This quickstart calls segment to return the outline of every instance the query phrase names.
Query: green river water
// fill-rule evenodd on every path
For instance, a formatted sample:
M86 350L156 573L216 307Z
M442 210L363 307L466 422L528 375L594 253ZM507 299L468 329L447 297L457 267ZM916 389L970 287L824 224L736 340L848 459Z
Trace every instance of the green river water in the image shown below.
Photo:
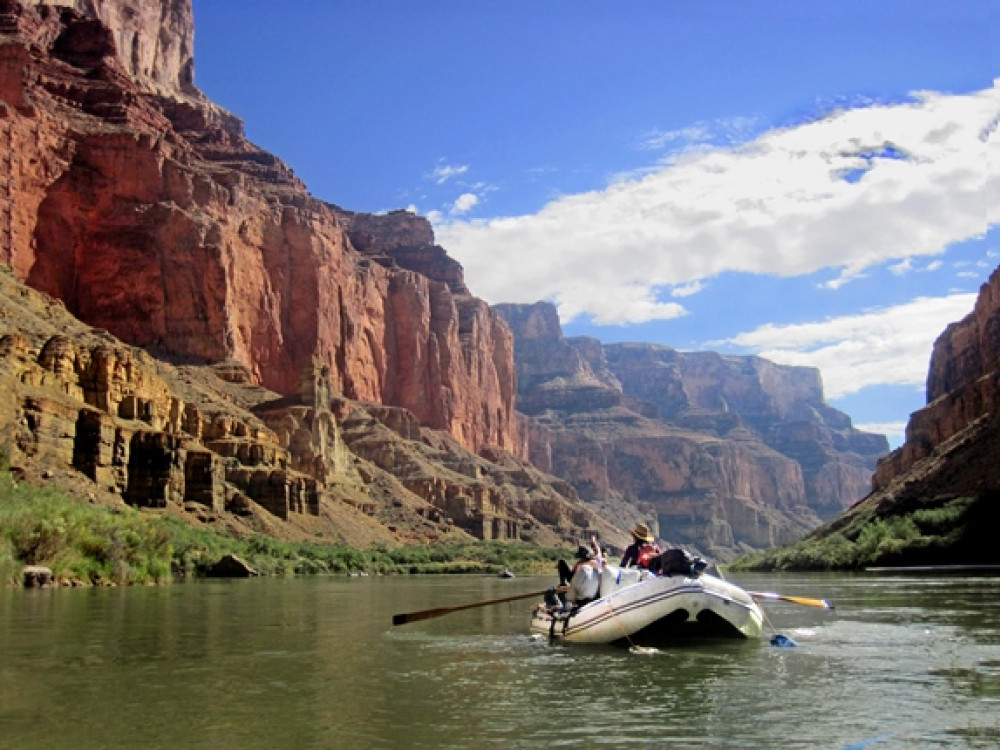
M546 588L550 578L423 577L270 579L179 583L157 588L0 591L0 749L205 749L666 747L683 748L1000 748L1000 578L966 576L807 575L729 576L747 589L830 599L838 606L834 612L779 602L764 603L770 624L799 645L779 649L762 640L691 643L650 654L632 654L626 648L554 645L527 635L531 599L485 607L393 628L392 614L462 604Z

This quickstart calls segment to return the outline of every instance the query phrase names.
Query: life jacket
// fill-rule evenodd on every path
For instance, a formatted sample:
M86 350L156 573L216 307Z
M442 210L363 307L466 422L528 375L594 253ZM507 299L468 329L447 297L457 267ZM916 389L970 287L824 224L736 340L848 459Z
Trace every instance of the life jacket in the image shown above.
M652 559L657 555L660 554L660 550L653 544L648 542L642 544L638 551L637 560L637 566L641 568L648 568Z

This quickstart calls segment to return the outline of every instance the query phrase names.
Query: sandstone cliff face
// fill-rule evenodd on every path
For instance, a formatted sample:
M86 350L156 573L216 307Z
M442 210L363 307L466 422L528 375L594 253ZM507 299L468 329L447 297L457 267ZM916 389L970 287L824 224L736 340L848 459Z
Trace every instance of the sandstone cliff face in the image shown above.
M511 335L503 321L466 290L460 267L435 246L428 222L399 211L382 218L353 214L313 199L282 161L246 142L239 121L205 100L193 85L190 0L108 0L34 4L25 0L0 0L0 178L0 254L22 280L64 301L71 314L126 341L179 362L239 362L255 382L283 394L295 393L302 369L315 359L329 367L332 387L347 397L410 409L424 426L447 431L464 447L476 451L489 446L518 450Z
M1000 269L996 269L982 287L972 312L962 320L948 326L934 343L927 380L927 405L910 416L903 445L880 461L872 481L873 491L883 491L915 470L926 474L926 467L919 467L920 463L939 450L950 449L953 442L964 443L970 439L966 433L981 432L983 423L992 419L1000 402ZM984 444L988 442L981 436L975 440Z
M209 102L193 85L191 0L0 0L0 258L15 274L0 276L0 429L18 474L47 477L97 501L150 507L242 533L257 531L288 537L326 537L351 544L429 542L450 538L518 539L547 544L574 543L594 530L609 538L619 532L579 501L572 487L516 458L523 445L516 413L512 334L502 318L468 292L461 267L436 245L428 221L403 211L380 216L357 214L314 199L284 163L246 141L240 120Z
M817 377L756 360L681 354L664 347L604 347L592 340L564 341L552 306L492 310L466 288L461 267L436 245L429 222L402 210L379 216L355 213L314 199L285 164L247 141L240 120L206 100L193 84L191 0L0 0L0 259L14 270L0 312L0 420L21 472L39 466L91 482L79 491L243 529L280 534L327 535L349 543L431 541L455 535L571 544L593 531L615 544L634 521L661 522L663 536L726 557L732 550L787 541L854 496L879 440L853 431L845 416L823 405ZM60 301L34 296L18 280Z
M58 301L25 287L7 270L0 271L0 439L18 476L55 482L75 496L97 502L150 508L239 534L262 532L281 538L322 539L355 545L421 543L471 538L530 541L548 545L571 544L593 531L614 539L617 531L580 501L572 487L497 448L475 455L442 432L426 429L408 409L347 400L331 387L331 371L319 362L305 368L295 393L285 397L254 384L246 367L233 361L214 365L169 365L73 318Z
M817 370L785 367L754 357L726 357L713 353L682 353L668 347L645 344L602 345L591 339L563 339L554 307L548 304L496 306L514 330L519 389L518 409L530 416L523 429L528 454L536 465L572 482L583 497L614 518L654 521L663 537L675 543L699 546L724 560L747 548L759 548L791 542L825 518L830 518L866 494L876 458L889 449L884 437L854 431L847 416L825 405Z

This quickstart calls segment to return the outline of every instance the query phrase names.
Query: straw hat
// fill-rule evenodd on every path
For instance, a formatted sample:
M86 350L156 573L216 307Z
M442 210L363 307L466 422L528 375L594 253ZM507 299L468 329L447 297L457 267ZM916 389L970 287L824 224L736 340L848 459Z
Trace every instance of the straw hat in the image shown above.
M654 537L650 532L646 524L641 523L637 523L635 527L631 532L632 536L638 540L652 543L654 541Z

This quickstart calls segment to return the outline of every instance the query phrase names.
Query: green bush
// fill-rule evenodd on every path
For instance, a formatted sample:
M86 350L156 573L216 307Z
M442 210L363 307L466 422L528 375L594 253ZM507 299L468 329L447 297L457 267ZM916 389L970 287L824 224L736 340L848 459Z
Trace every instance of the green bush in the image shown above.
M5 570L15 566L14 578L24 565L36 564L49 566L57 579L98 584L119 584L160 582L169 578L171 554L169 536L158 519L145 517L137 511L129 509L112 509L76 502L56 492L13 482L4 471L0 479L0 557Z
M963 554L976 560L990 556L975 547L990 543L976 540L976 529L991 527L991 510L995 505L990 498L958 497L919 505L907 512L878 516L871 510L856 516L840 531L815 534L791 546L748 554L731 564L731 568L737 570L818 570L857 569L879 565L924 564L939 564L964 559Z

